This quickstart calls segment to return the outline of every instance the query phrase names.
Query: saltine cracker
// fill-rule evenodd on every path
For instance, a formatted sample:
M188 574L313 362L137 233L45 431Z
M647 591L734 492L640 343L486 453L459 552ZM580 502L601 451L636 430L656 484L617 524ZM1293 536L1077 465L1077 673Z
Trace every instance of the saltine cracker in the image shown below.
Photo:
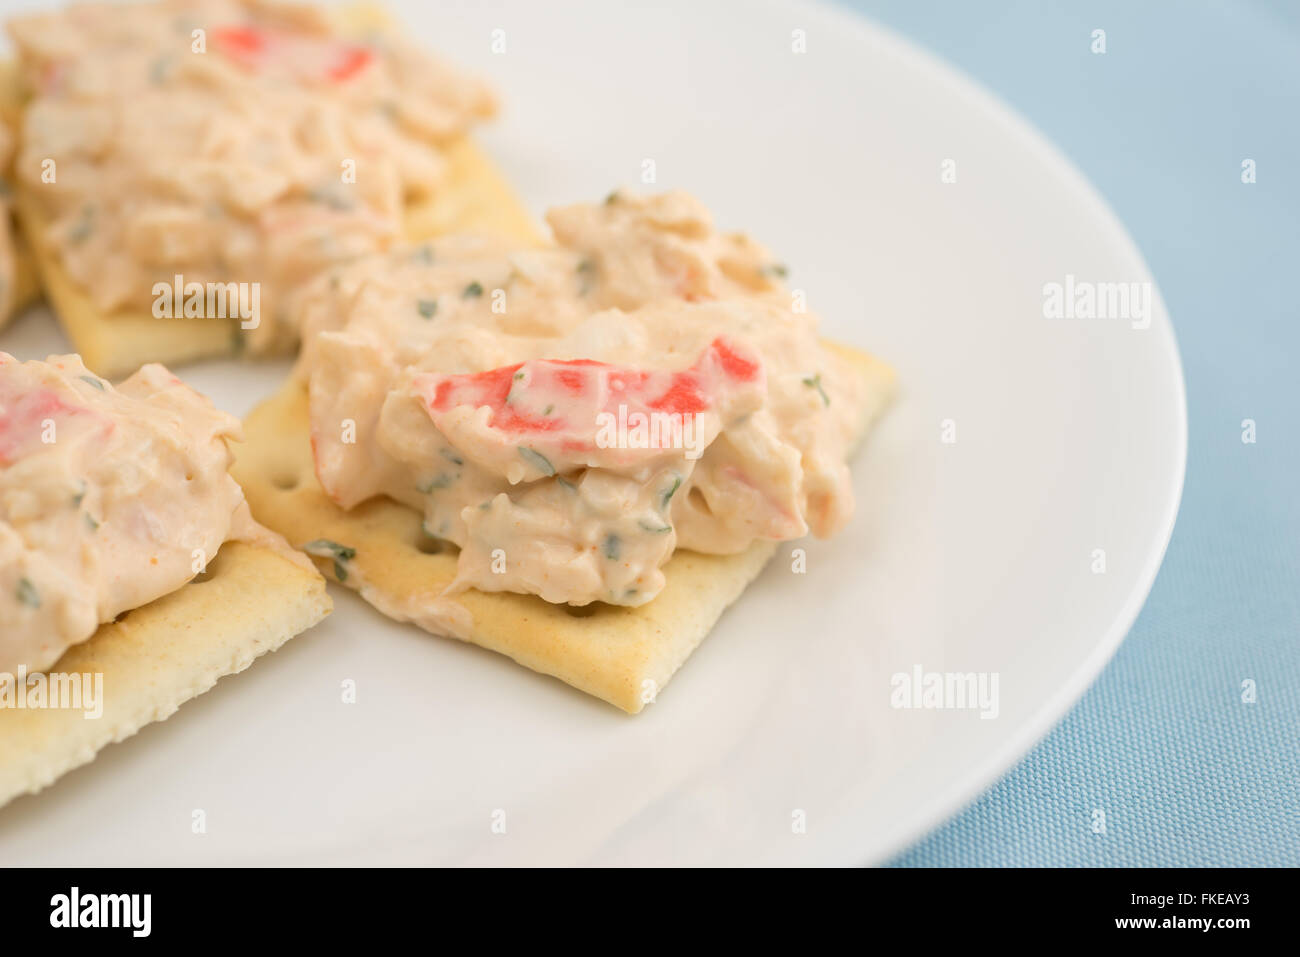
M534 671L550 675L632 714L643 710L712 629L726 607L736 600L777 550L774 542L758 542L736 555L714 555L678 550L663 569L668 583L655 600L635 608L596 603L580 608L549 603L533 595L471 590L454 597L473 623L458 637L510 657ZM435 633L446 633L440 622L427 617L427 605L456 577L455 549L425 535L419 512L381 496L346 511L331 502L317 481L309 440L309 403L305 384L297 378L252 412L245 422L245 443L238 450L232 472L243 487L254 516L298 545L323 538L356 551L342 566L330 558L316 558L318 566L332 578L358 590L363 598L392 619L413 622ZM868 354L829 342L828 350L866 385L857 434L863 436L894 395L894 370Z
M204 577L100 627L90 639L70 648L46 673L62 675L102 674L102 715L88 719L82 710L0 708L0 806L20 794L37 792L73 768L91 761L103 747L129 737L147 724L167 719L182 703L210 689L221 677L241 671L259 657L322 620L333 608L323 578L274 548L235 541L225 543L208 567Z

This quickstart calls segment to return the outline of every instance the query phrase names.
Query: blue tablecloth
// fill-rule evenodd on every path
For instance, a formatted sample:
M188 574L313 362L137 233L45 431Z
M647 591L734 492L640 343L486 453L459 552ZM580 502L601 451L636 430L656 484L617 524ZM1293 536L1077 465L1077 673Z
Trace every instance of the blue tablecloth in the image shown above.
M1300 865L1300 191L1300 3L1211 0L1071 3L911 0L842 0L848 5L952 62L1017 109L1067 153L1106 196L1135 238L1158 280L1176 329L1187 380L1190 443L1185 493L1169 551L1146 607L1114 660L1076 708L1012 771L971 806L892 862L904 866L983 865ZM1106 30L1106 54L1088 52L1094 28ZM1242 184L1242 162L1254 159L1257 183ZM1105 834L1090 827L1094 808L1106 810ZM1241 441L1245 419L1255 420L1256 443ZM1255 703L1243 701L1247 681L1254 682Z

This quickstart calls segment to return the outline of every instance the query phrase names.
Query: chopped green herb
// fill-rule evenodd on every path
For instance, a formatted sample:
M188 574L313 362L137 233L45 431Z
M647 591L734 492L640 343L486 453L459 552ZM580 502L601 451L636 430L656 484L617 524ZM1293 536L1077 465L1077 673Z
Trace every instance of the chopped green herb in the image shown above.
M457 465L463 465L464 461L462 458L449 448L443 447L445 448L440 449L440 454L449 461Z
M802 381L805 386L816 389L822 399L825 407L830 405L829 398L823 388L821 380L821 373L817 373L816 375L804 378Z
M99 391L104 391L105 387L102 381L96 377L91 375L86 375L78 377L83 381L91 385Z
M462 298L476 298L482 296L484 289L480 282L475 281L466 286L462 294Z
M437 311L437 299L419 299L417 302L417 309L419 313L423 318L428 319L433 318Z
M346 561L355 558L357 549L324 539L317 539L302 545L301 549L306 553L320 557L334 557Z
M153 61L150 68L150 81L155 85L160 85L165 82L170 72L171 62L171 58L166 56L162 56Z
M542 415L547 416L551 415L554 409L554 404L548 404L543 411Z
M773 276L783 278L788 275L788 269L786 265L779 263L771 263L760 268L760 273L765 276Z
M589 292L593 285L595 280L595 264L589 259L583 259L577 264L576 271L579 277L579 291L581 295L585 295Z
M85 522L92 531L99 529L101 523L97 520L88 512L84 513Z
M24 577L19 580L16 595L19 602L31 608L40 608L41 604L40 597L35 587L30 580Z
M87 491L87 483L83 480L78 480L79 488L73 497L73 505L79 507L82 502Z
M604 201L606 205L611 205L618 201L620 197L620 190L614 190L607 195Z
M577 486L571 481L562 476L557 476L556 480L559 485L569 491L576 492Z
M80 221L70 231L67 238L70 243L78 244L86 240L93 231L93 219L94 209L90 205L83 208Z
M521 455L528 463L547 476L553 476L557 473L551 462L544 456L532 449L524 446L519 446L518 449Z
M523 379L525 377L525 373L521 371L514 373L513 379L516 381Z
M607 559L616 560L619 558L621 549L621 541L617 535L610 533L605 537L602 547L603 553Z
M682 483L682 477L679 475L675 475L673 484L661 495L661 509L666 509L674 494L680 487Z
M301 546L302 550L310 555L334 559L334 570L336 579L341 583L346 581L347 575L346 563L356 557L356 549L323 539L318 539Z
M445 473L443 473L426 483L417 486L417 490L423 494L428 494L437 489L443 489L447 488L455 481L455 477Z
M659 534L664 534L672 531L672 526L667 524L660 526L653 525L643 520L638 520L639 527L648 532Z

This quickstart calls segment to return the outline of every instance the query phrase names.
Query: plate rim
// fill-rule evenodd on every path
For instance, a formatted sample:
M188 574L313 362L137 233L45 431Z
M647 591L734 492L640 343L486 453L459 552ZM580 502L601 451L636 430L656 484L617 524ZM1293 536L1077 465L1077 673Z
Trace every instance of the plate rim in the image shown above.
M870 830L856 829L857 839L837 841L838 846L866 848L841 864L885 865L964 811L1006 775L1059 725L1093 684L1127 637L1147 601L1170 544L1185 486L1188 446L1188 415L1185 376L1174 324L1155 275L1132 235L1104 195L1058 146L1026 116L958 66L843 0L808 0L803 4L781 0L787 8L812 8L841 31L858 36L863 42L886 47L908 67L930 75L954 95L965 99L1065 181L1068 190L1086 201L1108 233L1106 240L1139 265L1144 279L1150 283L1155 307L1153 330L1162 338L1162 360L1171 363L1175 390L1175 470L1155 539L1151 541L1133 585L1117 613L1080 664L1023 723L952 786L913 804L915 811L872 839ZM852 827L853 813L840 814L832 827Z
M1012 726L980 761L940 790L919 795L909 813L886 828L863 817L853 805L827 823L833 851L819 845L821 860L806 860L810 864L883 865L962 812L1009 772L1072 711L1128 636L1151 591L1167 551L1180 509L1185 484L1188 448L1188 415L1185 377L1175 327L1156 278L1131 233L1103 195L1061 149L1024 115L958 66L843 0L775 0L772 5L813 21L817 19L848 36L853 45L870 44L888 49L904 67L931 78L949 95L963 100L1000 130L1000 135L1017 144L1059 179L1068 193L1078 196L1104 229L1104 243L1135 263L1151 286L1155 309L1152 333L1160 336L1159 361L1172 360L1175 422L1170 423L1177 461L1154 536L1144 546L1132 584L1111 621L1071 673L1020 724ZM347 859L332 860L329 866L351 866Z

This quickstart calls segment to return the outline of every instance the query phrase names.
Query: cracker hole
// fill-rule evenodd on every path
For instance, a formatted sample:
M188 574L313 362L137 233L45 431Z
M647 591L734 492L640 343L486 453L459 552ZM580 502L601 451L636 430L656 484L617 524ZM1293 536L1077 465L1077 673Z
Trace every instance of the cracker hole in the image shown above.
M219 572L219 567L222 556L219 554L209 562L204 570L191 579L191 584L203 584L213 579Z
M428 535L422 528L415 535L414 546L418 552L428 555L445 554L455 556L459 554L459 548L453 542Z
M422 554L431 555L441 554L446 550L446 546L441 540L427 536L422 533L416 537L415 549Z
M282 491L291 491L299 486L299 476L295 473L282 472L284 473L276 473L271 480L274 487Z

